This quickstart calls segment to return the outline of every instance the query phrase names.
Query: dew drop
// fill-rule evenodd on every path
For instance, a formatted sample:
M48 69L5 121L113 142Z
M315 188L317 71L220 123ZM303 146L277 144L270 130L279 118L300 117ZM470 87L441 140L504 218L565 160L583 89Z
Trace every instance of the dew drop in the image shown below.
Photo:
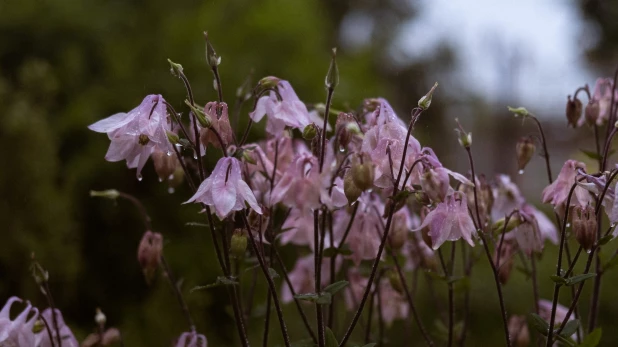
M615 223L614 223L610 225L610 228L615 228L617 224Z
M571 223L567 223L566 226L567 228L571 226Z
M587 252L585 253L590 254L592 250L592 249L590 249L585 251Z
M167 156L171 156L172 154L172 152L171 151L167 151L166 155L167 153Z
M143 180L143 176L139 173L137 175L137 180L141 182Z
M173 187L169 187L168 189L168 193L171 194L172 194L176 191L175 190Z
M343 153L344 151L345 153L345 147L341 146L339 148L339 152Z
M524 170L522 169L517 172L521 175L524 173Z
M163 178L160 177L158 178L159 182L163 182Z

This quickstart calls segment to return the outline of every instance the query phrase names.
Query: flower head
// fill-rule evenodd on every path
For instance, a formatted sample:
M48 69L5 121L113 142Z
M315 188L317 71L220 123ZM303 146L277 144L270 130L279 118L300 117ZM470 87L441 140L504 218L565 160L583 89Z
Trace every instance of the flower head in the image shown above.
M62 347L79 347L80 345L74 336L70 328L65 324L61 311L55 308L55 322L57 323L61 342L62 340ZM44 331L39 332L36 336L38 344L36 345L39 347L52 347L57 340L56 330L50 325L52 338L54 343L50 339L48 332ZM41 315L49 324L53 324L54 318L51 308L48 308L43 311Z
M222 141L224 147L233 142L233 132L229 122L228 107L226 103L222 102L210 102L205 105L204 112L212 122L210 128L201 128L200 133L200 141L203 146L210 144L217 148L221 148L221 143ZM216 132L220 137L221 141L219 139L215 133Z
M585 171L586 167L584 163L573 160L567 160L564 165L555 181L544 189L542 193L542 199L544 203L551 203L559 211L564 211L569 193L572 185L576 183L579 169ZM571 206L576 205L585 206L590 203L592 203L592 199L589 193L582 186L577 186L574 191L570 203Z
M107 153L105 159L112 162L126 160L128 168L137 168L137 178L141 179L141 171L146 162L155 149L171 155L173 148L166 133L171 131L171 124L167 117L165 101L161 95L148 95L143 100L141 104L127 113L118 113L88 126L91 130L102 133L107 133L111 143Z
M613 80L610 78L598 78L595 84L594 90L591 102L598 103L598 117L596 120L596 125L602 125L606 123L609 119L611 107L612 94L613 86ZM618 101L618 98L614 99Z
M237 158L229 157L223 157L217 163L210 177L203 181L196 192L186 203L193 202L198 202L215 207L215 211L218 217L222 220L232 211L238 211L245 208L245 201L257 213L262 214L262 211L255 198L252 191L242 178L240 163Z
M208 343L206 338L203 334L199 334L195 332L185 332L179 337L174 347L207 347Z
M315 258L313 254L311 254L298 259L293 269L289 274L289 278L293 288L297 294L310 293L315 292L314 280L315 268ZM292 293L288 285L284 283L281 292L281 300L285 303L290 302L294 299ZM323 274L328 274L330 269L330 259L325 256L320 267ZM322 276L321 285L324 286L330 283L329 276ZM338 258L335 265L335 271L338 271L341 264L341 258Z
M154 274L160 263L160 259L163 245L163 238L161 234L156 232L146 231L141 240L138 249L137 257L147 281L150 282Z
M35 346L35 336L32 331L34 325L38 316L38 310L31 305L30 302L26 302L26 306L22 312L13 320L11 320L10 315L11 306L16 302L22 302L22 300L16 297L10 297L0 312L0 345L5 346ZM34 315L28 321L28 317L31 311L34 311Z
M426 227L429 227L429 235L431 239L433 250L437 249L446 241L455 241L462 238L472 246L475 246L472 237L476 229L469 213L466 199L461 192L455 192L448 196L444 202L438 204L436 208L427 215L421 225L416 231L421 230Z

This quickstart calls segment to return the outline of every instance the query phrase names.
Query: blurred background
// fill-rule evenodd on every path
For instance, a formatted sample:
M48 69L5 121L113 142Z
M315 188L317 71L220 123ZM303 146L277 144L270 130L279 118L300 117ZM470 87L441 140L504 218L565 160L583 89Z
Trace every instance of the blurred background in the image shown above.
M404 119L436 80L440 83L431 108L420 121L415 134L423 145L433 147L447 168L466 173L468 169L463 150L456 146L455 117L473 134L475 155L480 171L491 177L496 173L511 174L531 202L540 203L540 191L546 184L542 158L535 159L523 175L517 175L514 147L519 137L535 132L534 126L509 116L505 106L523 106L538 115L546 130L555 175L567 158L585 159L578 149L594 150L594 137L591 128L568 129L564 112L567 96L586 83L592 88L597 77L612 77L618 60L618 3L607 1L538 1L499 2L488 0L375 1L371 0L229 0L225 1L99 0L0 0L0 225L0 302L15 294L45 308L45 300L28 272L32 253L50 273L50 284L57 304L80 341L93 330L95 307L102 307L110 324L122 330L127 346L166 346L187 327L167 282L161 277L148 287L135 256L143 230L139 214L127 203L89 198L89 191L116 188L142 199L153 218L154 229L166 237L165 254L176 276L183 279L183 288L199 331L206 334L212 346L238 345L226 292L220 288L188 294L191 287L215 282L218 271L207 229L185 225L189 222L204 222L194 207L180 205L190 194L183 185L172 194L158 181L150 162L140 183L123 163L107 163L103 158L108 146L107 136L86 130L96 120L136 107L146 94L160 93L178 109L183 109L184 87L169 71L168 58L183 65L199 103L215 100L211 73L205 63L203 33L206 29L220 57L224 99L232 105L236 89L251 75L253 82L270 74L289 80L302 100L308 103L325 102L324 77L329 63L331 47L337 47L341 82L334 97L335 108L356 108L365 97L386 96ZM472 321L468 337L469 346L489 346L503 343L495 291L484 259L472 279ZM532 306L530 283L520 272L505 287L508 312L525 314ZM609 272L604 281L600 323L608 327L618 319L618 304L612 297L618 274ZM423 345L415 326L408 335L402 334L405 324L398 321L387 333L391 345ZM547 277L555 266L555 246L550 246L540 269L541 296L549 299L553 284ZM417 303L431 331L436 314L422 284ZM294 306L286 305L293 340L305 339ZM259 309L249 323L251 337L259 342L263 319ZM602 345L617 345L618 335L606 328ZM271 329L272 346L281 343L277 325ZM284 248L292 268L294 250ZM247 107L241 112L241 125L247 120ZM446 288L438 287L438 295L446 299ZM261 127L255 127L251 136L260 136ZM255 298L263 306L264 292Z

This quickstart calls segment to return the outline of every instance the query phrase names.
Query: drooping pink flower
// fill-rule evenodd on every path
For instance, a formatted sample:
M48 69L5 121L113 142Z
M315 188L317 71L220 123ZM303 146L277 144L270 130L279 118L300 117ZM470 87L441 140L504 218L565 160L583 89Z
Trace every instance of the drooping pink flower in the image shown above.
M22 302L22 300L16 297L10 297L0 312L0 345L5 346L35 346L35 336L32 330L38 316L38 310L31 305L30 302L26 302L26 306L22 312L12 321L10 317L10 309L14 302ZM28 317L32 310L35 314L28 321Z
M280 79L276 87L281 100L279 100L276 93L272 91L267 95L259 98L254 111L249 114L253 121L258 122L266 115L268 120L266 127L266 131L270 134L276 137L280 136L286 126L297 129L302 129L312 122L307 109L305 105L297 96L289 82Z
M290 214L283 224L282 228L283 232L278 237L282 245L290 243L303 246L309 246L311 250L315 250L314 239L314 213L306 209L292 208Z
M203 334L199 334L195 332L185 332L179 337L174 347L207 347L208 343L206 338Z
M49 334L45 329L36 335L37 347L48 347L57 346L57 339L56 330L53 324L54 320L53 314L51 308L48 308L43 311L41 315L47 322L50 326L53 342L50 341ZM79 347L80 345L74 336L70 328L65 323L61 312L57 309L55 309L56 320L62 345L59 347Z
M496 178L497 184L493 191L494 201L491 212L492 220L495 221L499 220L510 214L515 210L520 208L525 203L525 199L520 192L518 187L511 179L508 175L498 175Z
M223 157L217 163L211 175L201 183L197 191L186 203L193 202L199 202L210 206L214 206L217 216L222 220L232 211L238 211L245 208L245 201L257 213L262 214L262 211L255 198L251 190L242 178L240 163L237 158L229 157Z
M461 192L455 192L448 196L444 202L438 204L437 207L428 214L419 228L414 231L418 231L426 227L429 227L429 235L432 241L432 247L435 251L446 241L455 241L462 238L472 246L475 246L472 237L476 231L474 224L469 214L466 198Z
M364 292L367 286L368 278L361 275L357 267L350 267L347 272L347 276L346 278L349 284L345 289L344 296L345 303L348 310L356 310L362 298Z
M171 155L173 148L167 137L167 132L171 131L171 122L167 117L165 101L161 95L148 95L143 100L141 104L127 113L118 113L88 126L91 130L102 133L107 133L111 143L107 153L105 159L112 162L126 160L128 168L137 168L137 178L141 179L141 171L146 162L155 149Z
M611 103L613 86L613 80L610 78L598 78L595 84L594 90L592 96L593 101L598 103L599 107L599 115L596 121L597 126L604 125L609 119L611 107ZM614 101L618 100L617 96Z
M383 318L387 326L391 326L395 319L404 319L408 317L409 311L409 305L403 295L393 288L388 278L381 278L379 285L379 300L375 299L375 309L380 310Z
M556 180L542 191L542 202L552 204L557 211L564 211L569 192L573 184L575 184L578 176L578 169L585 171L586 167L584 163L573 160L567 160L563 166ZM585 206L594 201L587 190L580 186L576 186L570 202L571 206L576 205Z
M314 254L311 254L298 259L293 269L289 274L289 278L296 294L303 294L315 292L315 261ZM321 286L323 287L331 283L330 274L330 258L324 256L321 266ZM293 301L293 295L288 285L285 282L282 284L281 297L282 302L287 303ZM339 270L341 263L341 259L339 256L335 263L335 274Z
M543 299L538 300L539 312L539 316L544 319L548 322L550 322L551 318L552 305L552 301L547 300ZM562 322L568 313L568 308L560 304L557 304L556 308L555 321L558 325ZM574 320L574 315L572 314L569 318L569 320Z
M218 133L224 146L226 146L233 142L233 132L229 122L228 107L225 102L208 102L204 108L205 114L210 118L211 124L211 128L201 128L200 133L200 141L203 146L210 144L217 148L221 148L221 144L214 131ZM207 151L203 151L204 154Z

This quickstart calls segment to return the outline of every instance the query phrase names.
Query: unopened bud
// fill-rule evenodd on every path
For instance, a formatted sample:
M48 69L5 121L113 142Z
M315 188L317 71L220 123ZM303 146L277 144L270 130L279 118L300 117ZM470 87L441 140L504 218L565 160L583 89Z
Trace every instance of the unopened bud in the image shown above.
M344 193L349 203L350 204L354 203L360 196L362 194L362 190L355 185L354 180L351 173L351 170L348 170L344 176Z
M373 187L374 177L374 168L372 162L365 161L364 163L360 163L353 165L350 170L351 171L351 175L355 185L361 190L364 191Z
M447 172L444 168L440 167L441 168L430 169L426 170L421 177L420 184L423 190L433 202L440 202L444 201L448 191L449 185L449 177Z
M104 313L102 312L100 308L96 308L95 320L96 324L100 326L104 326L106 323L106 317Z
M230 249L230 253L238 258L244 256L247 246L247 237L241 229L236 229L233 234L231 238Z
M187 104L190 108L193 113L196 117L198 121L203 128L210 128L212 124L212 121L210 116L204 113L206 112L200 108L196 107L193 105L187 100L185 100L185 104Z
M416 200L420 205L424 206L432 204L431 203L431 202L428 195L424 192L420 190L418 190L414 192L415 201Z
M182 65L172 62L169 58L168 61L170 65L171 68L170 69L171 74L176 77L180 77L183 73L183 69Z
M313 123L309 123L303 130L302 135L305 140L311 140L317 136L317 126Z
M32 329L33 334L37 334L41 332L45 329L45 324L41 319L37 319Z
M524 117L524 118L530 115L529 111L526 108L522 107L512 108L514 107L507 106L508 110L513 113L515 117Z
M405 294L405 290L402 282L400 277L396 271L389 271L388 274L389 283L394 290L401 294Z
M44 283L48 282L49 278L49 272L44 269L38 262L34 261L31 266L31 271L36 283L39 285L41 285Z
M163 243L163 238L161 234L156 232L146 231L142 238L138 248L137 257L148 283L152 280L155 272L160 263L160 258L162 253Z
M333 47L332 52L332 57L331 61L325 80L325 85L327 89L331 90L335 88L338 84L339 82L339 73L336 61L336 55L337 49Z
M502 248L496 247L494 255L494 261L498 266L498 276L501 284L505 285L508 281L510 277L514 263L514 254L516 253L516 249L515 245L508 241L502 243ZM498 253L499 249L501 251Z
M90 192L90 196L93 197L101 197L110 199L114 200L118 198L119 194L118 190L113 189L109 189L111 190L97 191L91 190Z
M492 228L492 232L497 233L508 232L512 230L524 222L522 220L521 218L510 217L508 221L508 224L505 225L506 221L506 217L498 220L493 224Z
M278 85L280 81L280 79L276 77L272 76L269 76L265 77L260 80L255 88L254 92L256 96L257 96L268 90L274 90Z
M435 83L428 93L421 98L418 102L418 106L422 109L425 110L429 108L431 104L433 94L438 85L437 81Z
M178 144L180 140L179 136L175 133L168 131L166 131L166 134L169 141L174 145Z
M176 154L172 153L168 154L157 150L151 154L155 170L161 182L171 177L174 173L178 165L178 160Z
M589 101L590 102L586 105L585 112L585 118L587 123L592 126L596 125L600 114L600 105L598 101L593 99Z
M467 133L463 132L458 132L458 141L461 146L465 148L469 148L471 146L472 142L472 137L471 132Z
M593 206L588 206L584 207L576 206L574 210L573 223L573 230L576 239L585 250L591 250L596 242L597 234L597 224L595 212Z
M577 127L582 114L582 102L577 98L571 99L571 97L569 94L566 106L566 114L568 125L574 128ZM586 110L589 109L587 105Z
M525 316L514 315L509 318L508 325L508 331L510 336L514 347L526 347L530 345L530 336L527 323Z
M408 240L408 234L407 215L402 213L398 213L393 216L392 220L392 224L390 232L388 236L389 240L389 244L392 249L396 251L402 248Z
M518 168L519 171L522 172L534 154L536 148L533 139L529 137L523 137L517 142L516 149Z
M208 33L204 31L204 34L206 42L206 59L210 67L213 69L217 68L217 67L221 62L221 57L218 56L210 42L208 37Z

